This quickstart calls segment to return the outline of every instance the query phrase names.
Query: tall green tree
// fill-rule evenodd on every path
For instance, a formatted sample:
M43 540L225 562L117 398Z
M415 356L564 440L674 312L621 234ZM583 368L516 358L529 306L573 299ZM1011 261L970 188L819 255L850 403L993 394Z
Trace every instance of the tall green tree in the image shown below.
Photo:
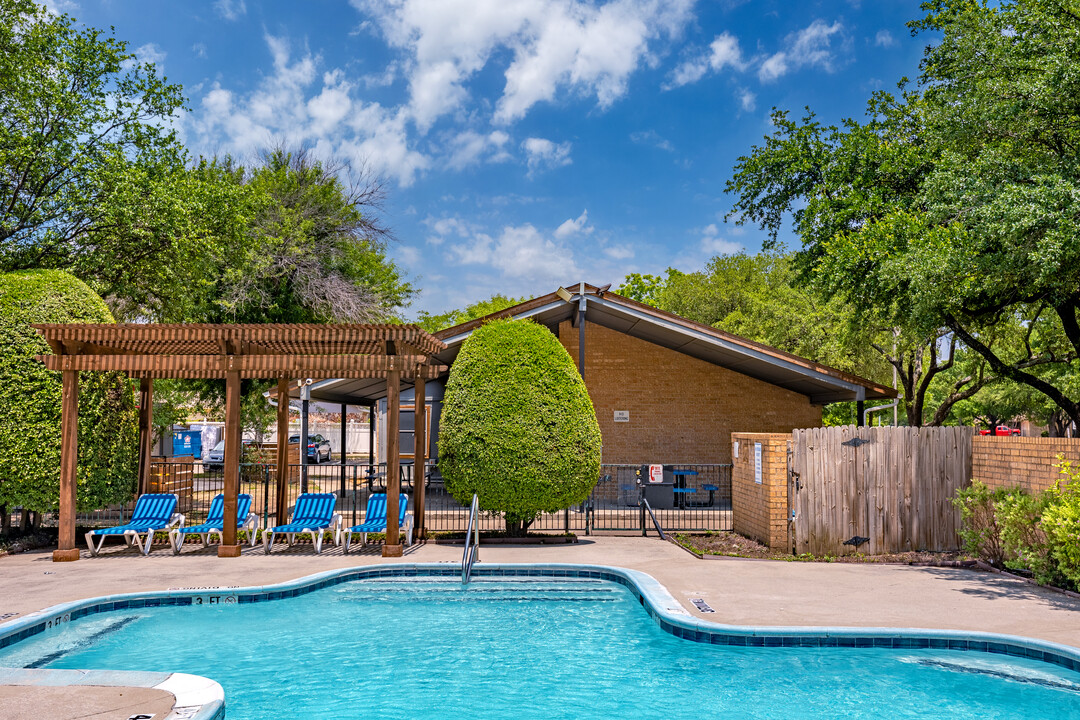
M94 281L98 272L113 276L139 274L152 264L160 235L145 231L178 210L164 192L183 168L184 152L169 124L174 113L183 109L181 89L159 77L153 64L140 63L123 42L93 29L79 29L69 15L55 15L29 0L0 0L0 269L79 268Z
M737 197L731 217L766 227L775 238L789 215L803 244L797 258L801 279L827 295L849 302L863 320L884 327L900 327L912 337L954 336L960 345L980 355L991 374L1041 391L1075 422L1080 422L1080 396L1054 384L1041 369L1046 364L1076 365L1080 351L1080 129L1080 17L1073 6L1060 0L990 3L944 0L924 4L925 18L912 24L913 30L940 33L942 39L927 50L917 88L873 95L865 123L847 119L838 127L824 127L810 112L799 122L774 111L775 133L740 160L727 189ZM1009 342L1000 324L1032 328L1028 343Z

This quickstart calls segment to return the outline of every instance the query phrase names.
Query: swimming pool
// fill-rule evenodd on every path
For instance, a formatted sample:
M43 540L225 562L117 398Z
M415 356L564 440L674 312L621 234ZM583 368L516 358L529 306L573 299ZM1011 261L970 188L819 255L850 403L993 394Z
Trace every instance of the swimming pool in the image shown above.
M478 577L464 588L445 565L441 568L375 569L338 572L283 588L110 601L112 610L77 616L100 603L70 613L75 619L0 648L0 665L20 667L128 669L191 673L213 678L224 686L230 720L253 718L453 717L818 718L1002 718L1029 717L1080 718L1080 673L1057 664L1005 654L1042 652L1039 648L1003 645L1000 653L949 650L949 644L990 650L985 641L950 633L938 633L937 644L902 633L790 631L785 634L700 630L711 627L684 614L647 576L613 569L543 569L477 566ZM159 607L129 606L180 602ZM817 647L772 647L785 644Z

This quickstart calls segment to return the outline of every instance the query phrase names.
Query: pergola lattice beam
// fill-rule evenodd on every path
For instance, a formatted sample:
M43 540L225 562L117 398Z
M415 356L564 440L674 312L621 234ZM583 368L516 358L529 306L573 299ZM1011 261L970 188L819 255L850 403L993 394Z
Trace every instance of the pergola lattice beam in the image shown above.
M399 371L403 377L414 378L420 373L427 379L433 379L448 369L443 365L427 365L427 358L421 355L385 356L351 355L58 355L37 356L49 370L106 371L118 371L128 373L136 377L175 378L225 378L228 372L238 372L242 378L294 378L303 377L324 378L329 377L354 378L385 377L391 371Z

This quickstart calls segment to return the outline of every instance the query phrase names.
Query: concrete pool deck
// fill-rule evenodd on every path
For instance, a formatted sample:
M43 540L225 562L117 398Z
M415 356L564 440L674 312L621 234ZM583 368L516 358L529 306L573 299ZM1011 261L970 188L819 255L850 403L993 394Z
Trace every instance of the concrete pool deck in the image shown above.
M573 563L618 566L652 574L695 618L736 625L894 627L981 631L1037 638L1080 648L1080 600L1009 577L977 570L869 564L808 563L728 558L698 559L676 546L654 538L597 536L582 538L578 544L533 546L484 545L480 562L517 563ZM218 558L214 548L207 550L194 543L175 557L166 545L144 557L119 545L107 546L100 557L91 559L85 550L79 562L54 564L48 551L0 557L0 616L8 621L62 602L119 593L177 588L266 585L291 580L325 570L393 562L460 562L461 547L430 544L413 546L400 560L381 557L379 544L345 554L332 545L316 556L309 545L282 546L267 557L261 547L245 549L241 558ZM702 598L717 612L702 615L688 599Z

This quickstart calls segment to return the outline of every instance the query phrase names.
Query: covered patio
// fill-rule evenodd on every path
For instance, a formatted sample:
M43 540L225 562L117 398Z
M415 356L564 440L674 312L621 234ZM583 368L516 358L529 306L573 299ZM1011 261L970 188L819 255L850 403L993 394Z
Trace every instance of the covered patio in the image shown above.
M242 379L277 379L277 397L286 397L295 380L338 378L367 379L387 400L387 529L384 556L402 555L398 522L399 471L398 420L402 383L412 383L420 400L415 409L418 419L426 416L425 383L448 369L432 358L447 345L415 325L221 324L34 324L54 353L37 358L48 368L62 373L61 463L59 509L59 542L53 561L71 561L79 559L76 537L79 372L84 371L120 371L140 380L138 492L143 493L149 485L154 378L225 380L224 537L217 550L220 557L240 556L236 527L242 440L240 383ZM277 518L287 518L288 444L288 403L280 402L277 413ZM414 503L418 527L423 528L424 483L416 485ZM423 468L424 422L418 423L417 462Z

